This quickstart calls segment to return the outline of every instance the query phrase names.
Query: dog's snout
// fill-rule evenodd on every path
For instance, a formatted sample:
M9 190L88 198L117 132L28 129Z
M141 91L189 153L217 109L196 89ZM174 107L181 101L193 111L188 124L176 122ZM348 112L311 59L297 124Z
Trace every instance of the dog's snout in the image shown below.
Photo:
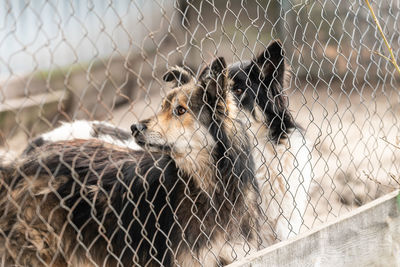
M138 132L146 130L146 128L147 128L145 124L141 123L136 123L138 124L133 124L131 127L132 134L134 134Z

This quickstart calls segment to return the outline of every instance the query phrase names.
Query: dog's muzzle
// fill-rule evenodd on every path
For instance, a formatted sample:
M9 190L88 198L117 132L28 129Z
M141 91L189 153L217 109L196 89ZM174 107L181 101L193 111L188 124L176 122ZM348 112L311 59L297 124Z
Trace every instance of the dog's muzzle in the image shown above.
M147 126L145 124L141 123L139 123L131 125L131 127L132 135L135 136L139 133L142 132L147 129Z

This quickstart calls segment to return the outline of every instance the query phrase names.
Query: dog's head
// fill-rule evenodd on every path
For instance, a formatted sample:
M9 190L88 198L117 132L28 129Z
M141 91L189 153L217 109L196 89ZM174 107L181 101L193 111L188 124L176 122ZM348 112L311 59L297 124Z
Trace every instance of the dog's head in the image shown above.
M149 150L156 151L162 150L169 152L176 161L180 159L191 159L192 162L200 164L201 163L210 162L210 155L213 155L215 146L222 138L221 132L225 131L233 131L235 127L233 121L237 114L237 104L228 88L229 86L228 74L224 58L218 58L205 68L197 79L188 71L182 68L176 67L166 73L163 78L167 82L172 85L172 89L163 100L160 112L154 116L131 126L132 133L135 137L138 144Z
M293 119L288 109L287 99L282 91L287 70L286 69L284 58L284 52L282 45L279 41L273 41L262 54L250 61L236 63L229 66L229 75L234 82L231 89L235 97L239 104L240 109L244 111L251 125L256 125L258 124L267 126L270 140L276 143L281 139L286 137L288 132L295 127Z

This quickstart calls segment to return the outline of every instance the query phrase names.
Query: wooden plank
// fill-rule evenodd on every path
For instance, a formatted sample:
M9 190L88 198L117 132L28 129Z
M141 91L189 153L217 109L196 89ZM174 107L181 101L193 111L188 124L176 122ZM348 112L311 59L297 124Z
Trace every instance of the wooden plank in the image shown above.
M57 91L49 93L34 95L27 98L17 98L8 100L0 104L0 146L5 142L10 144L10 140L22 132L25 138L18 140L19 144L15 147L12 148L18 150L24 148L26 144L26 138L32 137L39 132L42 132L49 129L51 122L55 122L61 115L60 110L65 102L66 98L65 92L61 91Z
M397 202L398 189L353 211L337 220L321 226L316 229L300 235L293 239L279 243L256 253L244 259L229 265L229 267L248 266L248 267L265 266L332 266L336 267L347 266L355 267L360 266L400 266L400 214Z
M50 93L38 94L27 97L15 98L10 99L0 103L0 112L12 111L16 112L33 107L39 106L43 106L49 103L58 103L64 100L66 92L62 91L54 91Z

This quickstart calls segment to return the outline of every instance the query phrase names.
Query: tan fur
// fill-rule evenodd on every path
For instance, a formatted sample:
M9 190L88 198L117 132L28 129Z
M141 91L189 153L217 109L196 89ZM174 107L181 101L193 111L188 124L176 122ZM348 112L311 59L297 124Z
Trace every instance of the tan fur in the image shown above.
M213 172L212 166L209 166L210 148L215 143L205 127L200 124L190 109L189 97L197 84L193 81L192 82L171 90L169 95L175 95L175 97L168 101L168 97L164 99L163 107L168 107L162 109L157 115L151 118L147 126L151 131L149 135L152 138L158 138L161 145L165 143L174 144L172 154L178 166L189 174L193 173L198 180L198 184L204 189L208 190L214 186L211 179L204 179L204 177L209 177ZM178 117L173 115L175 108L179 105L183 106L187 111L187 113Z
M11 232L3 240L3 234L0 238L5 247L0 252L3 256L3 260L8 264L14 262L18 262L26 266L68 266L64 259L65 247L60 246L62 237L58 234L65 222L61 219L65 217L65 211L56 208L58 201L53 195L48 195L48 180L44 177L38 177L26 177L25 183L20 183L18 187L13 190L9 189L9 198L2 199L0 205L4 207L8 212L1 215L10 219L4 219L0 220L0 229L10 229L6 225L12 222L15 215L18 219L13 224ZM63 181L62 177L59 177L59 181L53 181L54 185Z

